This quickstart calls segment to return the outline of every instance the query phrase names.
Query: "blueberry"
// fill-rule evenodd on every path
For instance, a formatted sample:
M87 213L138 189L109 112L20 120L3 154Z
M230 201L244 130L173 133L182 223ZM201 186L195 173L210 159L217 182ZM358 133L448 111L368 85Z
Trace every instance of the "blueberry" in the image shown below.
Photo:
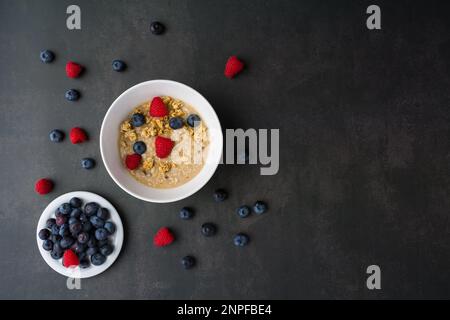
M75 223L79 223L80 222L79 219L75 218L76 217L71 217L68 222L69 226Z
M187 124L191 127L196 127L200 124L201 120L199 116L195 114L192 114L188 116L187 120Z
M85 213L82 213L79 218L79 220L83 223L88 222L89 220L89 219Z
M88 247L97 247L97 239L96 241L95 237L90 236L90 237L87 243Z
M59 246L59 243L62 238L59 234L51 234L49 238L54 244L54 247L57 243Z
M136 113L132 115L131 119L131 123L133 127L139 127L145 124L145 116L143 114L139 113Z
M54 235L58 235L59 233L59 229L60 227L56 224L54 224L51 229L51 233Z
M110 235L114 233L116 229L115 224L113 222L109 221L105 223L104 227Z
M52 130L49 135L50 140L53 142L59 143L59 142L63 141L65 134L60 130L54 129L56 130Z
M59 234L61 237L68 236L70 233L69 225L68 224L64 224L62 225L61 225L59 230Z
M189 269L195 266L196 261L194 257L190 256L186 256L181 259L181 263L184 268L185 269Z
M84 232L90 232L93 228L92 223L91 225L90 221L86 221L82 222L82 224L83 228L82 228Z
M68 203L63 203L59 208L59 212L60 212L64 215L69 215L71 213L72 209L71 205Z
M247 245L249 241L249 237L246 234L240 233L236 235L235 236L233 240L235 246L237 246L241 247Z
M87 251L86 249L86 254L89 256L91 256L97 253L98 252L98 248L96 247L88 247Z
M100 253L97 253L91 256L91 261L93 265L97 266L101 265L106 261L106 257Z
M60 244L61 248L64 249L70 248L74 243L74 239L73 238L69 236L66 236L61 239Z
M112 63L113 70L119 72L121 72L125 70L126 68L126 63L121 60L114 60Z
M60 226L66 223L67 221L67 217L65 216L61 216L63 215L59 216L56 219L56 225L59 226Z
M225 200L228 196L227 192L225 190L221 189L217 189L214 193L214 200L217 202L221 202Z
M100 241L105 240L106 240L108 236L108 231L107 233L106 229L102 228L98 228L95 232L95 238Z
M100 249L100 253L105 256L106 256L110 255L113 251L113 246L109 244L107 244L103 246Z
M53 52L49 50L44 50L40 52L40 60L45 63L50 63L54 60L55 56Z
M253 211L257 214L262 214L266 212L267 210L267 204L261 201L257 201L254 205L253 207Z
M72 197L74 198L71 198L69 202L70 204L73 208L81 208L82 204L82 200L77 197Z
M82 231L82 227L83 228L81 223L79 222L75 222L77 223L74 223L69 226L70 231L73 235L77 235Z
M208 237L212 236L216 234L217 229L215 225L211 223L204 223L201 227L201 232L204 236Z
M51 229L52 227L56 222L57 221L53 218L51 218L47 220L46 223L46 228Z
M77 253L81 253L86 251L87 247L87 245L85 244L77 243L76 247L75 248L75 252Z
M78 251L77 255L79 259L80 262L82 259L87 259L86 249L85 251L79 252ZM75 249L76 251L76 248Z
M109 213L108 209L104 208L99 208L97 211L97 217L98 217L104 220L108 219L109 215Z
M183 119L180 117L172 117L174 118L170 118L169 122L169 126L174 130L179 129L183 127Z
M187 207L183 207L180 211L179 214L180 218L186 220L191 219L194 215L194 213L192 209Z
M146 145L145 143L141 141L138 141L133 144L133 151L138 154L144 154L146 151L147 150Z
M62 258L64 253L64 251L57 250L53 249L51 252L51 257L56 260L58 260Z
M41 229L38 234L38 237L42 240L47 240L50 236L50 231L47 229Z
M71 101L77 101L80 97L80 92L75 89L68 89L70 90L66 91L65 96L66 100Z
M150 28L151 32L155 35L160 35L165 31L165 27L162 23L158 21L155 21L150 24Z
M108 244L109 243L108 239L103 239L105 240L101 240L97 241L97 248L99 248L103 247L103 246Z
M249 216L250 212L250 208L248 206L244 205L242 206L241 206L237 209L237 213L241 218L245 218Z
M78 234L77 239L78 243L83 244L89 243L88 242L90 238L90 237L88 233L83 231Z
M62 216L62 214L59 210L59 206L55 211L55 218L59 218L57 217Z
M79 266L81 269L85 269L89 267L90 266L90 262L88 258L85 257L85 258L79 260Z
M94 202L91 202L86 204L84 210L85 210L85 214L89 217L95 214L96 214L97 210L98 210L99 206L98 204Z
M52 241L47 239L47 240L44 241L42 245L42 247L45 249L43 250L50 251L53 249L53 243Z
M102 219L97 216L91 216L90 219L91 224L96 228L98 229L99 228L103 228L104 224L105 223L103 219Z
M81 209L77 208L76 208L72 210L70 214L70 217L73 218L79 219L82 213L83 213Z
M81 161L81 165L83 169L87 169L88 170L94 168L96 163L94 159L90 158L83 158Z

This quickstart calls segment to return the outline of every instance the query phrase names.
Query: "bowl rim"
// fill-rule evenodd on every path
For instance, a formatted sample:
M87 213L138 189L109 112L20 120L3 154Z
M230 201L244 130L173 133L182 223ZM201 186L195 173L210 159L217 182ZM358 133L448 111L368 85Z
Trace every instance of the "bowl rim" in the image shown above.
M198 91L187 85L173 80L161 79L155 79L153 80L143 81L132 86L119 95L111 104L106 113L103 119L100 131L99 146L100 144L100 151L103 163L109 175L120 188L129 194L136 198L147 202L156 203L169 203L178 201L187 198L197 192L207 184L216 171L222 157L223 149L223 136L222 129L219 118L213 107L205 97L200 93ZM214 159L209 176L204 183L192 188L187 192L179 196L164 200L142 196L135 193L122 184L114 175L105 158L102 141L104 138L104 132L106 125L106 120L117 102L131 91L141 86L152 84L153 83L163 83L174 84L183 87L187 90L192 91L206 101L207 104L210 108L212 117L216 120L218 126L217 128L220 140L216 143L219 143L221 152L217 154L217 159Z

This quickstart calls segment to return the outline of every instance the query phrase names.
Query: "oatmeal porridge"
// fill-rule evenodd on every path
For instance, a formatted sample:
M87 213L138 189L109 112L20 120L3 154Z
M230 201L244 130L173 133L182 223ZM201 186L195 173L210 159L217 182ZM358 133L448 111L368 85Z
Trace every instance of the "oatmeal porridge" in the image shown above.
M171 188L179 186L194 178L201 170L206 159L208 144L208 129L193 107L182 101L168 96L161 96L137 106L121 124L119 138L119 150L122 161L132 176L140 182L148 186L156 188Z

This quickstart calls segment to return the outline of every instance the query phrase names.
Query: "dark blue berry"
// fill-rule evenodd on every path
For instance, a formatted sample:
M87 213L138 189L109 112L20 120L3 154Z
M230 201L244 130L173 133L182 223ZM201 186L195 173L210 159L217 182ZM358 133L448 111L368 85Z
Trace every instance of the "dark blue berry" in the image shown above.
M144 154L146 151L147 150L146 145L145 143L141 141L138 141L133 144L133 151L138 154Z
M245 218L249 216L250 212L251 211L249 207L245 205L242 205L244 206L240 206L237 210L237 214L242 218Z
M59 234L51 234L49 238L54 244L54 245L58 244L59 246L59 243L62 238Z
M57 250L53 249L51 252L51 257L56 260L58 260L62 258L64 253L65 252L61 250Z
M109 221L105 223L104 227L110 235L114 234L114 233L116 229L115 224L113 222Z
M40 52L40 58L42 62L46 63L50 63L54 60L55 56L53 52L49 50L44 50Z
M76 218L79 219L82 213L83 213L81 209L77 208L76 208L72 210L70 214L71 219L72 218Z
M183 119L180 117L172 117L174 118L170 118L169 122L169 126L174 130L182 128L184 123L183 124Z
M66 100L71 101L77 101L80 97L80 92L78 90L74 89L68 89L70 90L66 91L65 96Z
M85 244L77 243L75 248L75 252L78 254L80 253L84 253L86 251L87 247L87 245Z
M83 231L86 232L90 232L93 228L92 223L91 225L90 221L84 221L83 223L82 221ZM87 220L87 217L86 218Z
M102 228L98 228L95 232L95 238L100 241L105 240L107 239L108 235L108 233L106 229Z
M106 261L106 257L100 253L97 253L91 256L91 261L93 265L97 266L101 265Z
M109 215L109 213L108 209L104 208L99 208L97 212L97 217L98 217L104 220L108 219Z
M145 124L145 116L143 114L139 113L136 113L132 115L131 119L131 123L133 127L139 127Z
M91 202L86 204L84 210L86 215L89 217L95 214L98 210L99 206L98 204L94 202Z
M71 213L72 209L71 205L68 203L63 203L59 208L59 212L60 212L64 215L69 215Z
M54 129L56 130L52 130L49 135L50 140L53 142L59 143L59 142L63 141L65 134L60 130Z
M38 234L38 237L42 240L47 240L50 236L50 231L47 229L41 229Z
M201 120L199 116L195 114L192 114L188 116L187 120L187 124L191 127L196 127L200 124Z
M194 215L194 213L192 209L187 207L183 207L180 211L179 214L180 218L186 220L191 219Z
M249 240L249 238L246 234L240 233L236 235L233 240L234 244L235 245L241 247L242 247L248 244Z
M113 246L109 244L107 244L103 246L100 249L100 253L105 256L106 256L110 255L113 251Z
M79 233L77 237L77 241L82 244L87 244L90 238L89 234L88 233L83 231L84 232Z
M83 169L89 169L87 170L94 168L96 163L95 164L95 160L91 158L83 158L81 161L81 165Z
M103 228L105 221L97 216L91 216L90 219L91 224L96 228L98 229L99 228Z
M79 218L79 220L83 223L88 222L89 220L89 219L85 213L82 213Z
M70 248L74 243L75 242L73 238L69 236L66 236L61 239L60 244L61 248L64 249Z
M96 241L95 237L91 236L90 237L87 243L88 247L97 247L97 239Z
M59 230L59 234L61 237L68 236L70 233L70 229L68 224L64 224L62 225L61 225Z
M52 241L47 239L47 240L44 241L42 245L42 247L45 249L43 250L50 251L53 249L53 243Z
M70 229L70 233L74 235L78 235L82 230L82 228L83 228L81 223L80 222L76 222L72 224L70 224L69 229Z
M267 207L266 203L265 203L261 201L257 201L254 205L253 208L253 212L254 210L255 214L262 214L266 212L267 211Z
M100 248L105 245L109 243L108 239L104 239L104 240L97 241L97 247Z
M71 198L69 202L70 204L73 208L81 208L82 204L82 200L77 197L72 197L74 198Z
M112 63L113 70L119 72L121 72L125 70L126 68L126 63L121 60L114 60Z
M98 252L98 248L96 247L88 247L87 251L86 249L86 254L89 256L91 256L97 253Z
M58 235L59 233L59 229L60 227L55 223L52 227L51 229L51 233L54 235Z
M74 217L70 217L68 222L69 224L69 226L75 223L79 223L80 221L80 220Z
M212 236L216 234L217 229L215 225L211 223L204 223L201 227L201 232L204 236L208 237Z
M158 21L155 21L150 24L150 28L151 32L155 35L160 35L165 31L165 27L162 23Z
M217 189L214 193L214 200L217 202L221 202L225 200L228 196L227 192L225 190L221 189Z
M181 263L184 269L189 269L195 266L196 262L195 258L191 256L186 256L181 259Z
M57 221L53 218L51 218L47 220L46 223L46 228L51 229L56 222Z
M81 269L85 269L89 267L90 266L90 262L88 258L84 257L82 260L81 258L79 262L79 266Z

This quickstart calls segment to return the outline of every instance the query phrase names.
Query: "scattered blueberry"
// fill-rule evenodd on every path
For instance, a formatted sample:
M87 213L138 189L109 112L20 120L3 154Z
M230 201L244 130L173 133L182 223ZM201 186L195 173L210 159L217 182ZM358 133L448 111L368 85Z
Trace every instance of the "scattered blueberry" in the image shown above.
M99 228L103 228L105 221L97 216L96 217L95 215L90 217L90 221L93 226L98 229Z
M91 256L91 261L93 265L97 266L101 265L106 261L106 257L100 253L97 253Z
M236 246L242 247L248 244L249 240L249 238L246 234L240 233L234 237L233 241Z
M90 238L89 233L88 233L84 231L78 234L77 241L82 244L84 244L88 243L88 242Z
M81 165L83 169L91 169L95 167L95 160L91 158L83 158L81 161Z
M253 208L253 212L254 210L255 214L262 214L266 212L267 208L267 204L261 201L257 201L254 205Z
M44 241L42 245L42 247L45 249L43 250L50 251L53 249L53 243L52 241L47 239L47 240Z
M76 208L72 210L70 214L71 219L72 218L76 218L79 219L82 213L83 213L81 209L77 208Z
M79 220L83 223L88 222L89 220L89 219L85 213L82 213L79 218Z
M51 229L52 227L56 222L57 221L53 218L51 218L47 220L46 223L46 228Z
M169 122L169 126L174 130L179 129L183 127L183 119L180 117L172 117L174 118L170 118Z
M70 229L70 233L74 234L72 235L77 235L82 231L83 227L81 223L80 222L76 222L72 224L70 224L69 229Z
M113 222L108 221L108 222L105 223L104 227L108 232L110 235L115 233L116 228Z
M59 208L59 212L60 212L64 215L69 215L71 213L72 209L71 205L68 203L63 203Z
M84 210L86 215L89 217L95 214L96 214L97 210L98 210L99 206L98 204L94 202L91 202L86 204Z
M217 189L214 193L214 200L217 202L221 202L225 200L228 196L227 192L225 190L221 189Z
M145 143L141 141L138 141L133 144L133 151L138 154L144 154L146 151L147 150L146 145Z
M68 222L69 224L69 226L75 223L79 223L80 221L78 218L74 217L70 217Z
M250 212L250 208L248 206L244 205L242 206L241 206L237 209L237 213L241 218L245 218L249 216Z
M201 227L201 232L204 236L208 237L212 236L216 234L217 229L215 225L211 223L204 223Z
M82 204L82 200L77 197L72 197L74 198L71 198L69 202L70 204L73 208L81 208Z
M121 72L125 70L126 68L126 63L121 60L114 60L112 63L113 70L119 72Z
M131 123L133 127L139 127L145 124L145 116L143 114L139 113L136 113L132 115L131 119Z
M80 97L80 92L78 90L74 89L68 89L70 90L66 91L65 96L66 100L71 101L77 101Z
M87 245L85 244L77 243L74 251L79 254L80 253L85 252L87 248Z
M108 219L109 215L109 213L108 209L104 208L99 208L96 215L100 218L104 220Z
M186 256L182 258L181 263L184 268L185 269L189 269L195 266L196 261L194 257L190 256Z
M95 238L100 241L105 240L107 239L108 235L108 233L106 229L102 228L98 228L95 232Z
M192 209L187 207L183 207L180 211L179 214L180 218L186 220L191 219L194 215L194 213Z
M51 252L51 257L56 260L58 260L62 258L64 253L64 251L57 250L53 249Z
M84 257L82 260L81 258L79 262L79 266L81 269L85 269L89 267L90 266L90 262L88 258Z
M201 120L199 116L195 114L192 114L188 116L187 120L187 124L191 127L196 127L200 124Z
M54 60L55 56L53 52L49 50L44 50L40 52L40 58L42 62L46 63L50 63Z
M63 141L65 135L64 134L61 130L55 129L51 131L49 135L50 140L53 142L59 143L59 142Z
M47 229L41 229L38 234L38 237L42 240L47 240L50 236L50 231Z
M165 27L162 23L158 21L155 21L150 24L150 28L151 32L155 35L160 35L165 31Z
M112 245L108 244L105 245L100 248L100 253L105 256L106 256L110 255L113 251L113 249Z

